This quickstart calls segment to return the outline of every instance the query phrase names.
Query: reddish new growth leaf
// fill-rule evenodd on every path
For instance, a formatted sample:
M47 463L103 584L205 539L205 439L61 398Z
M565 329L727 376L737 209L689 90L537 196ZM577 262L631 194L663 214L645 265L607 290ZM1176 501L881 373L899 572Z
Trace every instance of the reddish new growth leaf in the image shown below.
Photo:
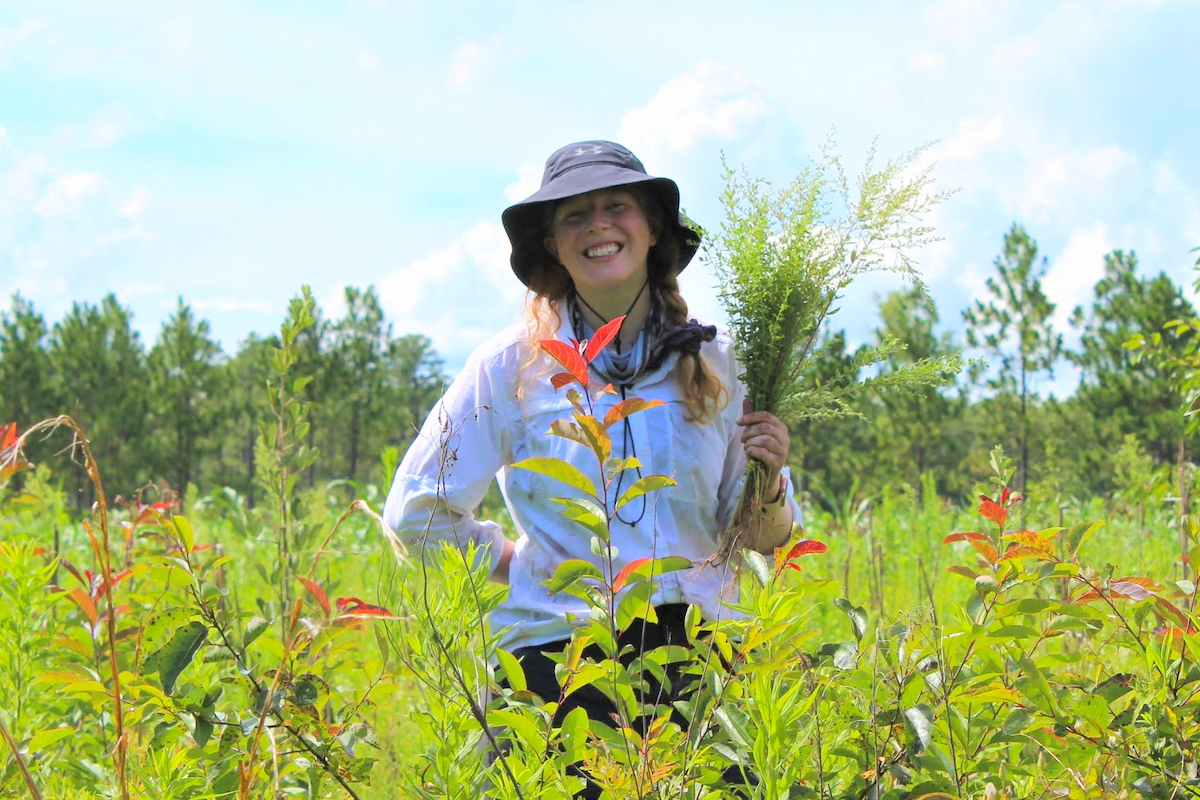
M597 330L591 340L587 342L584 358L588 365L592 363L599 354L618 334L626 316L621 316L607 323Z
M958 532L949 534L943 539L942 544L947 544L964 541L969 541L987 543L991 543L991 538L980 532Z
M552 357L579 383L586 389L588 385L588 369L583 357L576 348L569 344L553 339L546 339L539 342L540 346ZM567 380L556 386L557 389L566 384Z
M569 384L575 382L576 378L571 372L561 372L551 376L551 383L556 391Z
M331 613L331 606L325 591L317 584L312 580L302 577L297 577L297 580L301 582L327 615Z
M386 608L378 605L367 603L356 597L346 597L335 600L339 610L339 614L334 620L334 624L340 626L358 628L362 626L362 621L369 618L391 618L392 616Z
M795 561L798 557L809 554L819 554L827 552L827 547L824 543L814 540L801 540L785 553L783 548L776 548L774 552L777 572L781 571L785 568L800 570L801 568Z
M642 557L629 562L625 567L621 569L615 577L613 583L613 591L618 592L623 589L630 576L637 568L651 560L650 558Z
M1107 589L1107 593L1110 598L1116 597L1132 599L1138 601L1156 597L1160 589L1151 579L1142 577L1122 577L1111 582ZM1102 599L1103 595L1098 590L1090 589L1078 596L1071 602L1080 603Z
M1006 520L1008 510L985 495L980 495L981 503L979 510L982 516L991 520L995 521L998 525L1003 526Z
M29 467L29 464L18 451L16 446L18 439L16 423L9 422L0 427L0 481L6 480L14 474Z

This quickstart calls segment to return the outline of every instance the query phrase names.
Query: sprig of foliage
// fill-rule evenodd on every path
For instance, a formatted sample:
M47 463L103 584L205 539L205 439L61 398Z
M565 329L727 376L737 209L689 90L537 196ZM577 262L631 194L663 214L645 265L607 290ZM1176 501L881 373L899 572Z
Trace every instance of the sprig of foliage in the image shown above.
M822 148L821 157L780 190L725 165L725 187L720 198L726 215L718 232L706 238L705 251L720 280L720 296L728 314L747 396L756 410L771 412L785 422L855 415L848 398L868 385L879 391L912 391L949 382L963 367L958 356L908 363L859 385L852 380L858 369L883 361L898 345L889 339L882 347L861 349L850 370L831 383L810 387L805 384L805 370L823 324L836 310L834 303L858 276L871 272L892 272L918 283L912 250L936 240L933 229L918 221L949 195L932 191L932 166L918 169L914 166L926 148L915 149L875 169L873 145L853 193L831 139ZM725 557L742 541L757 543L757 512L767 491L765 465L753 460L748 468L744 494L718 554Z
M820 160L804 170L785 187L775 191L767 181L752 178L725 165L725 188L721 196L725 217L718 232L706 239L705 252L720 279L720 295L727 312L748 396L756 409L770 411L787 423L800 418L809 402L801 380L822 323L835 312L834 303L855 278L869 272L886 271L919 281L911 250L937 240L933 229L916 222L949 195L931 192L931 167L913 171L916 162L926 148L915 149L875 170L872 147L853 195L831 141L826 142ZM913 369L907 385L942 384L945 378L927 365ZM866 357L871 364L887 355ZM832 211L835 199L842 212Z

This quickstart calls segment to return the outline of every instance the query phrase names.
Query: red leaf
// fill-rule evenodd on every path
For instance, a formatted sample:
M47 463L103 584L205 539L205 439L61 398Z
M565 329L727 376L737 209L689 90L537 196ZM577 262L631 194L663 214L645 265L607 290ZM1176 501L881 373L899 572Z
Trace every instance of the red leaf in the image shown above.
M551 376L551 383L556 391L567 385L576 381L576 377L571 372L561 372Z
M1158 588L1149 578L1126 577L1111 582L1109 586L1110 594L1140 601L1157 596Z
M1000 499L1000 505L1008 505L1008 501L1010 496L1011 491L1009 487L1005 486L1002 491Z
M597 330L587 344L584 358L589 365L599 354L618 334L625 317L621 316L607 323Z
M111 585L114 587L125 579L131 575L131 569L126 569L111 576ZM92 593L94 597L99 597L106 591L107 587L104 581L99 581Z
M570 345L555 339L546 339L539 342L542 348L571 374L586 389L588 385L588 368L579 352Z
M942 544L946 544L963 541L973 541L987 543L991 543L991 538L979 532L958 532L947 535L942 541Z
M391 616L390 612L384 607L377 605L364 602L358 598L350 597L352 598L338 598L337 603L340 610L340 617L353 616Z
M790 567L799 571L799 565L792 563L794 559L807 554L818 554L827 552L828 548L824 543L814 540L801 540L794 545L784 555L783 548L776 548L774 552L777 572L785 567Z
M1160 613L1165 612L1170 614L1176 618L1181 624L1188 624L1186 615L1176 606L1168 600L1161 597L1156 597L1156 605Z
M978 577L978 573L968 567L961 565L954 565L947 568L947 571L967 578L973 580Z
M625 567L620 570L614 579L613 586L613 592L620 592L624 587L626 582L632 573L640 566L652 560L646 557L642 557L629 562Z
M982 555L989 564L993 564L997 563L998 553L995 547L989 543L973 540L969 540L972 547L981 555Z
M1007 516L1007 510L989 498L982 496L982 501L979 510L982 516L992 520L1003 526Z
M634 397L622 401L614 405L605 416L604 425L607 428L633 414L652 408L665 405L664 401L658 400L645 400L641 398Z
M1023 558L1032 558L1045 561L1050 561L1055 560L1054 555L1040 548L1026 545L1013 545L1008 548L1003 555L999 557L999 561L1008 561Z
M17 427L15 422L9 422L0 427L0 451L5 451L12 447L15 443L17 439Z
M97 620L97 611L94 603L90 595L81 588L77 587L70 590L67 595L83 612L91 624L95 624Z
M297 580L301 582L318 603L327 615L331 613L331 607L327 596L324 590L312 580L302 577L297 577Z
M342 627L361 628L363 620L371 617L382 618L391 618L392 616L386 608L377 605L366 603L355 597L337 598L337 604L341 612L334 620L334 624Z

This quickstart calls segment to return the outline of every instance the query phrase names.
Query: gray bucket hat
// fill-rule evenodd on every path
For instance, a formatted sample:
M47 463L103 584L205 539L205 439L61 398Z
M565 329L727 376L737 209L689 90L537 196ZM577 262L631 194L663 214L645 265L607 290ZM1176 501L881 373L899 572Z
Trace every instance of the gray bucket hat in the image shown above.
M664 220L676 220L675 229L668 232L675 235L680 245L680 272L692 260L700 244L700 234L680 211L679 189L673 180L648 175L641 161L623 146L609 141L595 140L569 144L555 151L546 162L540 189L532 195L506 209L502 214L502 221L512 247L510 261L513 271L524 284L528 285L532 260L546 256L543 241L546 204L600 189L638 184L657 197L662 206Z

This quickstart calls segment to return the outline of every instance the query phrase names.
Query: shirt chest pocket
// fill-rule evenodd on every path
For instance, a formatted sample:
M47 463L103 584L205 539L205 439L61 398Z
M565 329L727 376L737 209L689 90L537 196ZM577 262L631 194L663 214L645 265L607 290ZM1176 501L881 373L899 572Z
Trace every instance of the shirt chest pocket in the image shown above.
M531 458L549 458L566 462L582 473L585 478L599 488L600 480L600 467L593 452L582 444L565 437L551 433L551 427L556 423L577 424L574 417L576 410L566 397L553 396L527 400L522 407L522 419L519 431L514 431L513 457L516 462ZM547 501L553 497L584 496L581 491L540 472L517 468L512 475L512 486L531 500Z

